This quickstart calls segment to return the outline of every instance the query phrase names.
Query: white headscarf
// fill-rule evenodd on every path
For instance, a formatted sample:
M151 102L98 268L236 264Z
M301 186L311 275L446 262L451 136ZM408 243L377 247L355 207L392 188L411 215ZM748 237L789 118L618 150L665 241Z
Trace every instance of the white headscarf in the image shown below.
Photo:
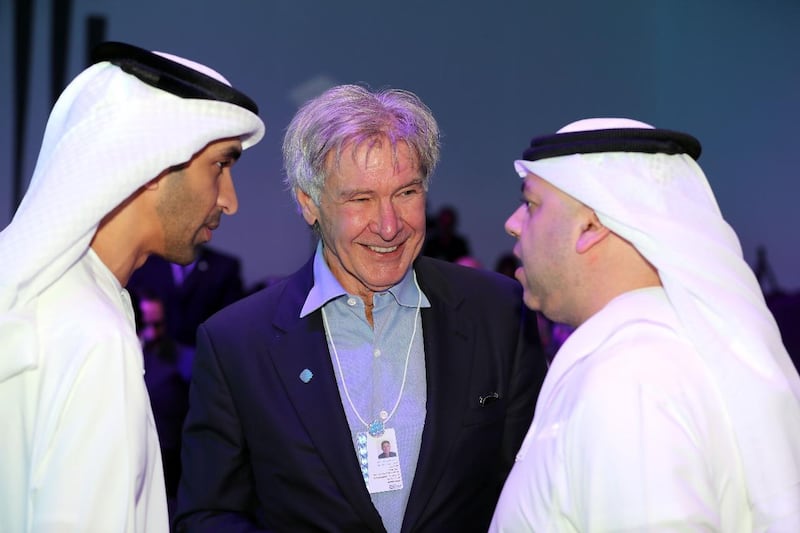
M28 189L12 221L0 234L0 382L35 363L35 348L28 346L33 335L26 305L70 268L86 252L102 218L139 188L168 168L186 162L209 143L224 138L240 137L244 150L257 143L264 135L264 122L251 111L227 102L182 98L146 84L109 62L102 62L90 66L75 78L62 93L50 114L36 166ZM167 54L158 54L229 84L221 75L203 65Z
M732 413L732 423L743 458L747 487L757 524L772 524L784 517L800 515L800 378L781 340L778 327L766 304L755 276L743 258L740 243L733 229L725 222L703 171L690 156L621 152L564 155L535 161L517 160L514 168L523 177L528 173L535 174L594 210L605 227L630 242L658 270L664 289L692 341L708 365ZM626 119L586 119L566 126L557 133L620 128L654 128L647 124Z

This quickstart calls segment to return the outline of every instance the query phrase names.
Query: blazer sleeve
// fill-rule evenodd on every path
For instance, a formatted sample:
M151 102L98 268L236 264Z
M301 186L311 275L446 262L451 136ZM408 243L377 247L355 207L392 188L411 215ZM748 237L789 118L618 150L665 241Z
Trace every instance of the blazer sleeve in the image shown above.
M182 463L182 476L179 487L175 525L178 532L224 532L236 533L268 531L258 526L255 511L258 507L242 429L230 389L219 362L219 357L208 329L201 324L197 336L198 342L190 390L190 407L184 427L181 457Z

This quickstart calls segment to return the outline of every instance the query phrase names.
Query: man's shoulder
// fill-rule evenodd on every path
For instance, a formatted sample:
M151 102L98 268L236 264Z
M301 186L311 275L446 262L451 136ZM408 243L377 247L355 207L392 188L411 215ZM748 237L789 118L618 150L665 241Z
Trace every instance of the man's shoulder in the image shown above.
M415 262L415 268L422 282L429 287L437 287L451 292L455 291L462 296L471 298L512 299L517 303L521 303L521 287L517 281L495 272L488 270L468 267L433 258L422 256Z
M211 268L216 269L221 269L238 271L241 267L241 261L239 257L232 254L208 247L203 247L200 252L197 258L197 264L195 268L201 271Z
M104 286L96 279L85 265L80 262L74 265L36 298L37 316L44 320L52 317L59 322L73 322L79 325L85 324L99 333L107 321L119 322L121 311L117 304L113 302L107 291L110 290L106 281ZM87 317L93 317L87 321Z
M286 286L287 280L281 280L273 284L246 296L222 309L211 317L210 321L237 321L242 317L257 313L262 314L267 311L275 311L281 296Z
M304 268L292 274L276 281L268 286L248 295L224 308L208 319L207 323L214 327L218 325L241 327L256 320L261 324L279 314L294 314L298 316L304 300L310 287L310 281L305 278L306 272Z
M31 338L27 344L46 356L49 365L56 364L64 367L82 364L90 354L95 354L99 359L121 351L138 349L139 345L133 324L120 301L116 301L94 277L79 261L26 306L24 317ZM52 357L45 355L53 353L59 357ZM111 363L114 357L106 357Z

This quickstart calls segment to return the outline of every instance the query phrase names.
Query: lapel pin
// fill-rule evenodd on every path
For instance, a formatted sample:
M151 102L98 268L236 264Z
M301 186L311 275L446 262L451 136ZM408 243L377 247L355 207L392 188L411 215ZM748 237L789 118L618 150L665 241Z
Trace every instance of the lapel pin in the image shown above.
M309 383L309 382L313 377L313 372L306 368L299 375L300 380L304 383Z
M497 392L493 392L483 396L479 396L479 402L482 407L484 407L499 398L499 394Z

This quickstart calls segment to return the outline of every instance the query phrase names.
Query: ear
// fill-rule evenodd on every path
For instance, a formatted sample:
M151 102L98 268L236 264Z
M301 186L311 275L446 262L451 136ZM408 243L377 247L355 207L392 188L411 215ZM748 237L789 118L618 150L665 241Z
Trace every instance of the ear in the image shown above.
M602 241L610 235L611 231L602 224L594 211L587 209L586 217L581 228L581 232L576 243L576 249L577 253L582 254L587 252L594 246Z
M150 190L156 190L159 188L160 182L172 173L174 169L166 169L157 176L146 183L143 187L143 189Z
M157 190L159 185L160 180L157 178L155 178L146 183L143 187L144 189L149 190Z
M319 219L319 209L310 196L299 188L298 187L295 191L296 198L301 208L302 214L305 220L309 226L313 226L315 222Z

